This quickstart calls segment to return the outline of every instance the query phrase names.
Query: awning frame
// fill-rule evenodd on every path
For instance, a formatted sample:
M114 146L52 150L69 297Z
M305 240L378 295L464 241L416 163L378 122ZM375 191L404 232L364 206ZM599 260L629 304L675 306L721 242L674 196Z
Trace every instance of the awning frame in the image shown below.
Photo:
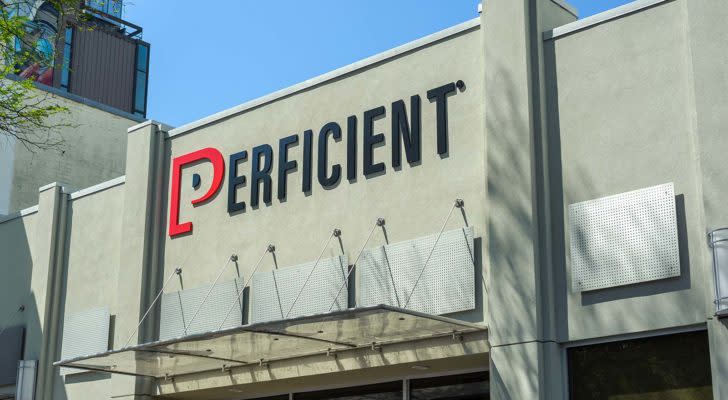
M355 349L434 338L488 330L485 325L472 323L441 316L432 315L387 305L373 306L334 311L329 313L304 316L287 319L257 323L170 339L135 345L100 353L55 362L54 366L143 377L152 377L158 379L167 379L180 376L214 371L218 368L205 368L189 372L160 375L143 374L126 371L106 369L91 365L84 365L82 361L129 352L139 354L160 354L187 359L196 359L208 361L221 361L222 371L245 366L283 360L301 358L319 354L328 354ZM450 330L434 334L428 333L412 338L385 340L378 342L356 343L326 339L288 332L282 328L304 324L348 321L340 318L361 315L388 315L385 313L395 313L404 314L421 319L421 322L437 322L452 326ZM189 343L226 337L246 333L250 333L293 338L330 345L326 351L318 351L290 356L274 357L257 360L237 360L213 356L208 356L179 351L159 350L164 346Z

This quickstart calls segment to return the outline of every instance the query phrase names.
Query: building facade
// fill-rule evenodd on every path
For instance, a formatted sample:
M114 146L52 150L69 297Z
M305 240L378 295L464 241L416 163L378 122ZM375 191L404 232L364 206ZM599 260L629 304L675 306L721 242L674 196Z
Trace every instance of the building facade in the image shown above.
M727 180L720 160L728 145L722 130L728 125L728 51L728 5L722 0L642 0L579 21L570 6L557 0L488 0L480 17L300 84L178 128L151 121L128 128L124 176L80 191L55 183L40 188L38 206L0 222L2 346L1 387L21 399L143 398L198 399L306 398L311 399L665 399L719 399L728 397L728 327L724 318L728 254L723 246L728 216L720 206Z
M26 1L6 2L4 6L28 19L28 45L33 44L42 55L53 61L46 63L31 61L19 66L19 77L7 77L11 79L34 79L36 83L35 99L65 107L69 112L55 115L47 123L53 127L47 137L61 144L43 149L25 145L9 136L0 137L0 215L8 215L37 204L37 188L50 182L59 181L76 188L84 188L123 175L126 147L125 129L145 120L147 99L149 44L140 39L142 28L122 19L122 1L87 1L83 9L85 16L80 24L77 16L62 15L49 1ZM18 40L17 49L21 50L22 46Z
M37 51L50 63L32 60L19 67L21 78L32 78L38 83L91 100L140 117L146 117L150 45L141 39L143 28L123 19L123 0L97 0L79 1L79 11L62 12L51 2L44 0L21 0L7 3L12 12L28 19L28 41L15 40L17 50L27 50L23 46L35 46Z

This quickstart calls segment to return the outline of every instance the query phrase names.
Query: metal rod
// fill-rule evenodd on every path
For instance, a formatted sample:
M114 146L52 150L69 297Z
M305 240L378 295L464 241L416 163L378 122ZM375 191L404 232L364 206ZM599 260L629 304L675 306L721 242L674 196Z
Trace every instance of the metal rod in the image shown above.
M266 248L266 249L257 262L254 267L251 273L242 286L242 288L238 291L236 301L232 304L227 313L225 317L219 326L217 331L221 330L232 311L235 307L236 304L239 304L242 294L258 268L266 254L273 251L274 247L275 246L269 245Z
M153 307L156 303L164 291L164 290L171 279L174 275L178 275L181 273L182 269L178 267L172 272L166 280L162 287L153 301L148 308L131 335L129 337L123 347L127 347L131 340L137 333L141 325L149 314Z
M184 332L187 336L187 331L191 326L194 320L216 285L216 284L224 271L231 262L236 256L234 254L229 257L227 262L220 270L217 276L212 285L203 299L201 303L200 303L187 326L185 326Z
M375 224L370 231L366 240L358 254L357 257L352 265L352 267L347 273L335 297L328 310L328 313L332 311L333 307L336 303L339 296L344 287L348 284L348 280L357 263L370 239L375 229L379 226L384 226L384 218L378 218Z
M422 276L440 239L449 220L455 208L459 208L462 207L462 200L458 199L453 204L444 221L434 244L431 249L426 261L421 269L419 274L415 282L413 287L410 292L403 308L406 309Z
M284 319L287 319L301 295L321 259L325 251L328 247L331 240L334 236L340 236L340 229L334 229L331 234L326 241L322 249L311 270L307 276L302 286L290 307L287 313L285 314Z

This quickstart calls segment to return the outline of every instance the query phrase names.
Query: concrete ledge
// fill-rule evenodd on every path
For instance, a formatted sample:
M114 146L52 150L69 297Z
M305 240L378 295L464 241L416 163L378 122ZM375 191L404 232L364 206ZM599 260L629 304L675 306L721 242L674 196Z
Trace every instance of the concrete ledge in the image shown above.
M2 223L36 213L37 213L39 208L38 205L35 205L7 215L0 216L0 223Z
M364 59L322 75L242 104L182 126L169 131L167 137L170 138L187 133L226 118L240 114L246 111L284 98L344 76L372 66L373 65L396 57L403 54L432 44L450 37L455 36L480 26L480 18L478 17L403 45Z
M549 40L554 39L579 31L620 18L663 3L669 2L674 0L639 0L619 7L573 22L543 33L543 40Z
M98 184L93 186L89 187L70 193L69 197L72 200L78 199L107 189L121 185L125 183L125 175Z
M63 183L57 182L54 182L47 184L39 188L39 193L56 187L60 187L63 193L70 193L73 189L70 185Z
M158 125L161 131L168 132L175 128L170 125L154 120L150 119L130 127L127 129L127 133L131 133L135 131L143 128L150 125Z

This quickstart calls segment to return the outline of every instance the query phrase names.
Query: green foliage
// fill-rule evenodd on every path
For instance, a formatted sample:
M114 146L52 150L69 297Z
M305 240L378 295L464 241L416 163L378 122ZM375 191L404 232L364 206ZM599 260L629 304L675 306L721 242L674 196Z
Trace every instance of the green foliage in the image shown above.
M69 113L68 107L60 106L48 92L39 90L34 86L35 77L20 77L20 66L32 65L38 68L45 67L55 67L54 53L50 56L39 44L40 37L27 15L36 2L32 0L0 1L0 145L5 145L2 137L20 142L30 151L52 149L61 151L63 146L63 138L60 133L62 127L72 126L64 121L63 115ZM78 0L48 0L58 11L59 21L70 19L78 23L84 21L85 16ZM51 43L59 43L63 30L59 29Z

